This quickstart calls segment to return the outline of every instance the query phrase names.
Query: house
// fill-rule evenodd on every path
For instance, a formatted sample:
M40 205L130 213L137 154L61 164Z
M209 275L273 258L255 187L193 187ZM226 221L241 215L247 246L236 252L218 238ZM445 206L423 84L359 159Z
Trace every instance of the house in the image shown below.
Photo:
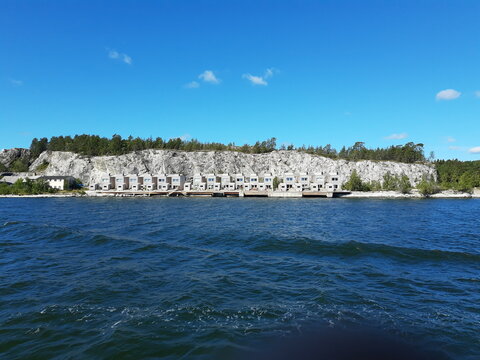
M194 174L192 182L192 189L197 190L205 190L206 188L206 181L204 176L200 174Z
M298 184L300 184L302 190L306 190L310 188L310 181L309 176L305 173L300 173L298 177Z
M246 183L248 183L250 190L256 190L258 189L259 179L257 175L256 174L252 174L248 176L247 176L245 180Z
M230 175L226 174L221 174L219 175L220 179L220 187L223 191L224 190L229 188L229 184L231 183L231 179Z
M127 190L129 187L129 177L125 175L121 174L119 174L115 176L115 189L118 190Z
M218 185L218 189L220 186L220 178L214 174L209 174L205 176L207 177L206 178L207 190L214 190L216 186L217 183Z
M311 179L312 183L311 188L312 186L312 190L316 191L320 191L324 189L325 187L326 182L325 180L325 176L323 172L319 172L321 173L317 173L313 174Z
M241 174L236 174L234 175L235 189L243 189L243 187L245 183L245 177Z
M326 180L327 184L331 184L334 190L332 191L337 191L341 189L341 181L338 172L331 172L333 173L329 173Z
M185 178L186 179L184 175L175 174L171 174L167 176L170 180L170 184L172 189L177 190L183 190L185 182Z
M170 189L170 177L169 177L165 174L160 174L158 175L157 176L157 189L159 190L166 191Z
M113 176L110 176L110 174L105 174L107 175L102 176L101 181L101 189L104 190L108 190L115 189L115 179L117 179Z
M273 184L274 176L273 176L270 174L265 174L263 177L263 181L265 189L266 190L273 190Z
M99 184L95 183L90 183L89 186L89 190L94 191L99 190L100 188Z
M143 177L138 175L129 175L129 189L134 191L138 191L143 189Z
M46 181L49 186L54 189L63 190L70 189L75 182L75 178L71 176L41 176L37 179L41 179L45 181Z
M191 191L192 189L192 183L190 182L185 182L184 185L184 190L187 191Z
M158 178L149 174L145 174L144 176L143 174L143 189L149 191L156 190L157 188L158 182Z
M296 178L293 173L285 173L283 177L283 182L287 191L294 188L296 183Z

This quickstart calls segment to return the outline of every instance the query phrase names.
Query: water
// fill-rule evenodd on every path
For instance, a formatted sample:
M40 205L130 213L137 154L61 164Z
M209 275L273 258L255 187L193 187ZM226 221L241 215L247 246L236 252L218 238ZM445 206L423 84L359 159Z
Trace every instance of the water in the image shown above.
M337 327L368 323L408 341L418 341L458 359L479 359L480 350L480 200L236 199L157 199L153 198L91 199L5 199L0 199L0 358L127 358L225 358L273 339L286 338L313 326Z

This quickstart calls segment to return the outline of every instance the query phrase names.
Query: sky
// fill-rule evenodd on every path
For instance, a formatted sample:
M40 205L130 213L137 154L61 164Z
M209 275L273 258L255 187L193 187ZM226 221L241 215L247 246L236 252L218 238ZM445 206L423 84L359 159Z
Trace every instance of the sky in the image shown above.
M369 147L382 147L410 142L424 143L426 155L433 151L438 159L480 160L480 1L445 0L309 1L256 0L230 1L100 1L33 1L1 0L0 8L0 148L28 147L33 137L87 134L174 138L242 144L277 137L277 144L349 146L361 140Z

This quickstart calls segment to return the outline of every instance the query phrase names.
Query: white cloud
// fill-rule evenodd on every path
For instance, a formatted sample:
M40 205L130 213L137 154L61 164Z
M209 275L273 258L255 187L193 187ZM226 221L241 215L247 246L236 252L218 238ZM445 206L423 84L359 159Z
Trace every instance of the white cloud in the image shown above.
M129 65L131 65L133 61L131 57L128 55L124 53L120 53L115 50L111 49L109 50L108 51L108 56L109 58L119 60Z
M436 100L453 100L458 98L461 96L461 92L458 91L453 89L446 89L441 91L436 94Z
M447 142L452 143L457 141L455 138L451 137L447 137Z
M184 134L179 137L182 141L185 141L191 138L191 135L189 134Z
M14 79L10 79L10 83L15 87L19 87L23 85L23 81L21 80Z
M242 77L248 80L254 85L258 85L267 86L268 84L268 83L264 78L260 76L256 76L249 74L243 74Z
M471 148L469 150L470 153L475 154L479 154L480 152L480 146L475 147Z
M132 64L132 58L129 56L125 54L123 54L122 57L124 62L130 65Z
M265 80L272 77L276 71L274 68L267 68L263 76L259 76L253 75L249 73L243 74L242 77L250 81L252 85L258 85L267 86L268 84L269 83Z
M395 133L385 137L385 139L393 140L397 140L404 139L408 137L408 134L406 133Z
M190 89L197 88L201 85L196 81L192 81L188 83L183 87Z
M221 80L217 78L213 72L214 71L208 70L206 70L197 77L205 82L206 82L214 84L219 84Z

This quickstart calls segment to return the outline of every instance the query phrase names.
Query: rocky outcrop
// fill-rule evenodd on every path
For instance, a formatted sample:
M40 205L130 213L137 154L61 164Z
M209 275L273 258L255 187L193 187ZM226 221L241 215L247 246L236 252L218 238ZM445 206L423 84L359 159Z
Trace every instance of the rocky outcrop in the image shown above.
M0 151L0 164L1 164L8 168L16 159L25 160L27 163L30 156L30 151L29 149L19 148L14 148L10 149L4 149Z
M178 173L190 176L196 173L227 173L260 174L269 173L281 175L288 172L299 173L313 173L322 172L329 173L338 172L340 179L346 181L354 169L364 181L382 181L384 175L388 173L408 176L413 185L417 184L425 175L436 179L436 171L432 165L422 164L410 164L382 161L358 161L334 160L327 158L295 151L276 151L265 154L246 154L238 152L222 151L209 151L189 152L170 150L145 150L118 156L105 156L89 157L67 152L43 152L30 166L31 172L44 162L49 164L44 173L48 175L69 175L79 178L85 183L99 183L102 175L106 173L114 174L123 173L127 174L144 173Z

